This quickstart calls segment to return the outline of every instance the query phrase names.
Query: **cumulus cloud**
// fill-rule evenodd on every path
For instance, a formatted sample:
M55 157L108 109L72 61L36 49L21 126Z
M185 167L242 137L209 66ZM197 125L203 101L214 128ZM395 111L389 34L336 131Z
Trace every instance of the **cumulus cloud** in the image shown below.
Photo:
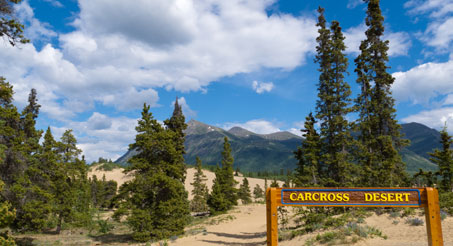
M259 119L254 119L256 120L251 120L244 123L227 123L223 124L222 128L226 130L228 130L235 126L240 127L255 133L262 134L268 134L281 131L274 123L265 120Z
M47 40L52 37L56 37L57 33L51 30L51 26L47 23L40 22L39 20L34 17L34 12L27 1L23 1L21 4L15 5L15 12L21 23L27 26L24 33L27 38L34 40Z
M93 112L91 116L85 121L74 121L68 122L66 126L60 129L54 128L61 134L66 129L73 129L78 142L78 147L82 149L85 156L88 161L93 161L98 159L98 157L110 158L114 160L126 152L129 144L133 143L136 134L135 127L137 125L138 119L134 119L126 117L113 117L97 112Z
M418 38L429 46L433 47L438 52L449 52L453 39L453 17L451 17L451 13L453 13L453 0L427 0L423 1L419 0L411 0L406 3L405 6L408 10L409 14L415 15L428 14L431 20L423 34L419 34Z
M274 86L273 82L263 82L253 81L252 86L253 89L256 93L261 94L264 92L270 92L274 87Z
M394 57L407 55L409 49L412 45L411 39L409 34L405 32L390 32L386 31L383 37L383 40L389 40L389 46L388 55ZM355 54L359 54L360 50L359 49L361 41L366 38L365 31L367 30L367 26L365 24L361 24L361 25L349 28L344 31L345 39L345 44L347 47L347 52Z
M37 20L27 1L17 5L17 11L28 24L26 30L32 32L29 37L39 40L52 37L58 38L58 48L47 43L40 51L31 44L23 45L21 50L1 45L0 68L9 68L2 70L18 91L16 95L19 103L24 103L29 89L33 87L43 87L41 91L50 97L45 99L47 105L52 105L43 110L49 117L61 120L92 109L95 102L113 106L118 110L123 111L139 108L145 99L153 105L157 105L158 96L156 88L185 92L203 90L210 83L226 76L256 71L262 68L292 69L304 63L307 55L312 52L317 34L314 19L306 17L295 17L288 14L268 15L266 9L274 1L248 0L220 1L216 0L198 1L173 0L169 1L137 1L132 5L126 1L97 1L79 0L80 12L73 23L75 30L68 33L58 34L51 30L50 26ZM73 108L64 105L78 105Z
M400 101L411 101L415 103L429 104L430 100L440 95L446 95L453 92L452 80L453 76L453 60L443 63L426 63L415 67L405 72L399 72L393 73L393 77L395 77L395 81L392 87L393 93L396 99Z
M416 122L424 124L432 128L438 129L438 130L442 128L446 122L447 126L447 130L451 133L453 133L453 107L446 107L432 110L422 111L414 115L402 119L402 121L407 123L412 122Z

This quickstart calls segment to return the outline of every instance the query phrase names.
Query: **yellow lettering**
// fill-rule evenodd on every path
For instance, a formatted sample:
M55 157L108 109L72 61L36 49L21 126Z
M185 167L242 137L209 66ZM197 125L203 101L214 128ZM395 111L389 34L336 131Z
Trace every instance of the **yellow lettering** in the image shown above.
M320 196L320 200L322 201L326 201L327 199L326 198L327 194L325 193L321 193Z
M381 201L387 201L388 197L388 194L384 193L380 195L381 199Z
M365 201L371 201L372 199L372 195L368 193L365 193ZM349 195L348 193L347 195Z
M328 196L328 200L330 201L334 201L335 199L335 194L331 193L329 193Z
M342 201L343 199L342 195L344 194L338 193L336 195L336 201Z
M304 193L299 193L298 198L299 201L304 201L303 194Z
M405 201L409 201L409 197L407 197L411 194L407 193L403 193L402 195L406 196L405 197Z
M297 200L297 198L293 198L293 195L297 196L297 194L295 193L291 193L290 195L290 199L293 201Z
M349 201L349 194L343 194L343 200L345 201Z
M396 201L402 201L402 194L395 194Z
M318 201L319 199L319 193L313 193L312 198L314 201ZM317 194L318 198L315 197Z
M392 193L389 193L388 196L388 201L391 202L395 201L394 196L396 194Z
M313 195L310 193L305 193L305 200L307 201L311 201L312 200L311 196Z

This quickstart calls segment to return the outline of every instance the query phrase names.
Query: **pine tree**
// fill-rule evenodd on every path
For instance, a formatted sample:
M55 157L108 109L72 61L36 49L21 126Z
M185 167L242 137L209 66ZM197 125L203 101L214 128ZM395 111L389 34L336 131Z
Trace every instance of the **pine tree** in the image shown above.
M270 186L270 187L275 188L279 188L279 185L276 179L277 178L274 178Z
M297 186L315 186L320 185L320 173L322 174L327 173L326 168L319 165L319 159L321 155L321 149L320 137L315 128L316 121L311 112L306 118L304 125L305 129L302 131L305 139L295 152L295 157L298 161L297 168L296 168L294 184Z
M9 226L13 221L15 217L15 211L11 209L11 205L7 201L5 202L0 202L0 229L2 229ZM14 239L10 237L9 236L7 231L5 232L0 233L0 245L14 246L15 244ZM0 180L0 192L2 191L4 183ZM1 152L0 152L1 155L3 153Z
M262 198L264 198L264 192L262 188L257 184L256 185L254 188L254 191L253 192L255 200Z
M131 209L131 214L127 217L128 224L132 227L134 239L140 241L146 241L152 238L157 239L167 238L174 235L182 234L187 223L190 211L186 192L182 181L184 178L185 169L181 170L181 162L183 151L176 140L181 137L174 126L170 127L168 123L168 129L164 129L153 117L148 105L144 104L142 114L142 118L138 121L137 132L135 143L130 145L130 149L137 149L139 153L130 159L131 165L124 171L127 173L133 173L134 179L122 186L119 193L126 198L121 208L126 208ZM172 122L171 119L165 122Z
M204 212L209 210L209 208L207 204L208 194L208 189L205 183L207 180L206 176L203 174L202 167L202 162L201 160L197 155L196 160L196 174L195 172L193 183L190 184L194 187L193 188L192 193L193 197L192 201L190 203L191 211L196 212Z
M209 196L208 203L213 213L224 212L230 209L235 205L237 205L237 190L235 187L237 183L234 179L234 173L233 166L234 160L231 154L231 147L228 141L228 137L224 137L224 144L222 154L222 167L220 168L218 167L215 172L216 176L213 185L211 195Z
M405 170L405 165L397 151L409 143L401 138L400 129L401 128L396 119L396 111L394 108L394 100L391 96L391 86L395 80L387 71L388 54L387 54L389 42L381 40L385 30L383 24L384 19L380 9L379 0L367 0L368 5L367 16L365 22L368 27L366 34L366 39L361 42L360 49L361 52L355 60L356 65L357 81L361 88L361 92L356 100L356 105L359 110L359 118L356 125L356 131L360 133L358 137L357 155L358 157L357 162L361 165L362 169L361 177L362 177L361 185L372 186L393 186L404 185L407 180Z
M248 204L252 202L251 197L251 193L249 183L247 178L243 178L243 182L240 186L238 193L238 198L241 199L242 204Z
M318 86L318 98L316 108L317 112L316 117L321 122L320 128L321 155L318 165L322 167L323 173L321 173L322 183L328 186L340 186L351 185L352 178L351 175L352 165L349 160L348 149L351 139L349 132L349 126L346 115L353 110L349 107L351 100L349 97L351 93L348 83L344 81L344 75L347 71L348 62L345 53L344 37L338 21L333 21L330 30L326 28L326 21L324 15L324 9L320 7L318 9L319 14L317 26L319 27L317 40L318 44L317 49L317 54L315 60L320 66L319 70L320 74Z
M432 158L430 158L431 161L438 165L439 172L435 173L441 177L441 179L439 187L441 191L448 192L453 192L453 150L451 147L453 143L452 137L448 133L445 125L441 132L441 138L442 150L435 149L433 153L429 153Z
M185 122L185 118L182 111L182 107L178 103L178 98L176 98L174 106L174 110L172 116L168 119L163 122L167 128L167 129L174 132L173 137L176 153L169 155L167 160L171 165L171 169L166 170L168 176L172 177L179 180L184 184L186 172L186 166L184 162L185 146L184 148L185 136L184 130L187 128L187 124Z

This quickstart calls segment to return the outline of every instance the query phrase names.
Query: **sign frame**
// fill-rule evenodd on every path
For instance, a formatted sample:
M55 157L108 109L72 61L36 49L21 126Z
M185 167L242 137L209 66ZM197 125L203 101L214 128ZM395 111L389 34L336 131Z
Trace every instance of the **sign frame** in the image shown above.
M342 188L332 187L301 187L297 188L268 188L266 191L266 211L267 233L267 246L278 246L278 225L277 206L322 207L423 207L425 210L425 216L428 240L428 246L443 246L443 241L440 214L439 198L437 189L429 187L422 188L400 187L391 188L385 187L364 187L358 188L346 187ZM393 191L397 192L404 191L418 192L419 200L418 204L384 204L360 204L338 203L288 203L284 201L283 193L289 191L316 191L323 192L334 191L336 192L340 191L359 192L369 191L373 192L386 191Z

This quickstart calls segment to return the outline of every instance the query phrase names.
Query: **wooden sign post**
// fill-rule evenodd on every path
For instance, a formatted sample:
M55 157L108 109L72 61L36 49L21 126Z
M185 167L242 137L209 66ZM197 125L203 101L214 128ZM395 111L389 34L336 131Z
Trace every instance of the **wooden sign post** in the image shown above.
M429 246L443 246L443 242L440 215L438 191L434 188L268 188L266 192L266 208L267 230L267 246L277 246L278 242L278 224L277 206L318 206L341 207L425 207L426 222Z

